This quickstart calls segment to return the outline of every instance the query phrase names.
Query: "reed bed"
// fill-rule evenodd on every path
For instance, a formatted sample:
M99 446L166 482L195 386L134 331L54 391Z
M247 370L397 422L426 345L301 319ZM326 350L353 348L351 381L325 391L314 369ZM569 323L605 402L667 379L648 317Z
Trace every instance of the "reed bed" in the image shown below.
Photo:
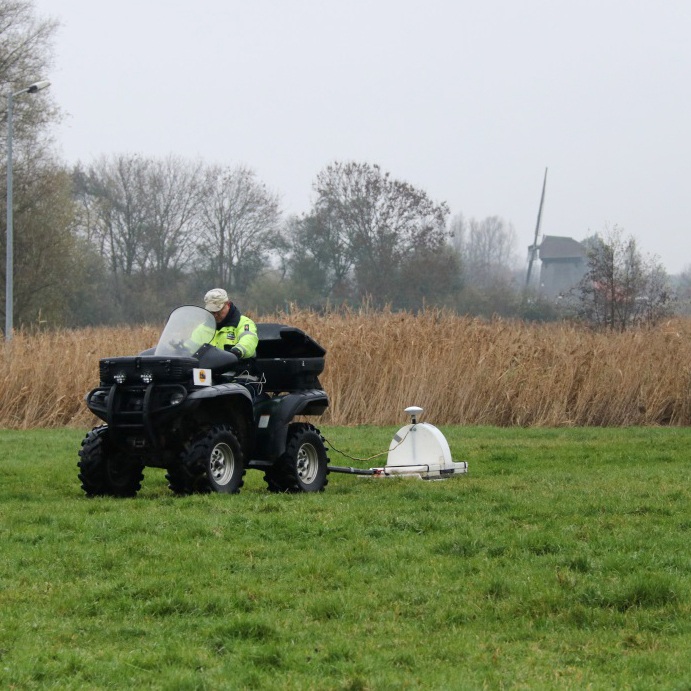
M278 321L302 328L327 349L326 368L320 379L330 398L330 408L319 422L332 425L390 425L404 422L403 409L411 404L424 407L426 419L438 425L577 426L686 425L691 424L691 320L673 320L653 330L634 330L623 333L598 333L568 324L535 325L516 321L471 319L435 309L415 314L363 310L322 315L304 311L262 317L260 321ZM134 354L155 344L162 324L137 327L109 327L43 332L19 331L11 341L0 345L0 428L88 426L95 422L83 403L84 394L98 383L98 360L102 357Z

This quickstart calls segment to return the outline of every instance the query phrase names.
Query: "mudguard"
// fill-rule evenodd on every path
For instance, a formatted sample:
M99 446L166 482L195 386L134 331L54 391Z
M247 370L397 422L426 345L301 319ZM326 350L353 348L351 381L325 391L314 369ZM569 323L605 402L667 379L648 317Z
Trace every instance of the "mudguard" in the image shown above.
M248 399L251 404L252 396L246 387L240 384L234 383L225 383L211 386L201 387L194 390L188 395L188 401L209 399L221 396L236 395L241 395Z
M262 462L274 462L284 453L286 446L288 426L296 415L321 415L328 406L328 395L322 390L315 389L281 395L255 404L255 415L256 433L254 460Z

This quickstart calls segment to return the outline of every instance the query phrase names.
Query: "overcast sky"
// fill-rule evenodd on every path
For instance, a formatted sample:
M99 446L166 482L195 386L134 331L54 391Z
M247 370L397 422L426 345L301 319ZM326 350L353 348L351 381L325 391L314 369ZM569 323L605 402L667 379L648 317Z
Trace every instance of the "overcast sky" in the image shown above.
M299 214L310 209L314 176L333 160L370 162L426 191L434 201L447 201L452 213L480 219L496 214L514 225L522 259L533 238L544 171L549 168L542 232L579 239L616 224L638 240L643 252L657 254L671 274L691 263L691 0L146 0L34 0L39 15L59 19L51 92L67 116L56 132L60 154L69 162L89 162L102 154L135 153L162 157L171 153L226 165L247 164L283 201L285 211Z

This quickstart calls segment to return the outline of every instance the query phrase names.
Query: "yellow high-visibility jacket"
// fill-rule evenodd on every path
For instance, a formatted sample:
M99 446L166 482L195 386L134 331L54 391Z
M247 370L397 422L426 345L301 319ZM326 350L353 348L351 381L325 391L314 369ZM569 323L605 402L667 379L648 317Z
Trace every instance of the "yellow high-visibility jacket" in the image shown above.
M231 308L227 316L217 328L213 338L208 343L222 350L229 350L236 347L241 353L240 359L252 358L256 353L258 338L256 325L251 319L241 314L239 310L235 305L231 304ZM200 335L202 340L206 341L210 334Z
M256 354L259 341L257 334L257 326L249 317L245 317L235 305L231 304L229 313L224 320L216 326L216 332L204 325L197 327L192 335L192 343L197 345L192 350L204 343L208 343L222 350L229 350L236 347L241 353L240 360L252 357Z

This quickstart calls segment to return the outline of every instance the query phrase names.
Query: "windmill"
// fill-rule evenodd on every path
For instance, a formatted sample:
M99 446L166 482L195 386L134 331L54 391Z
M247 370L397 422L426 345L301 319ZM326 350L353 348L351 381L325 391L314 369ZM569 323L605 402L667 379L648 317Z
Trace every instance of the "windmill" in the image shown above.
M535 260L538 247L538 238L540 229L543 206L544 204L547 175L547 167L545 170L541 196L536 224L534 241L529 250L529 255L526 282L526 288L530 285L532 266Z

